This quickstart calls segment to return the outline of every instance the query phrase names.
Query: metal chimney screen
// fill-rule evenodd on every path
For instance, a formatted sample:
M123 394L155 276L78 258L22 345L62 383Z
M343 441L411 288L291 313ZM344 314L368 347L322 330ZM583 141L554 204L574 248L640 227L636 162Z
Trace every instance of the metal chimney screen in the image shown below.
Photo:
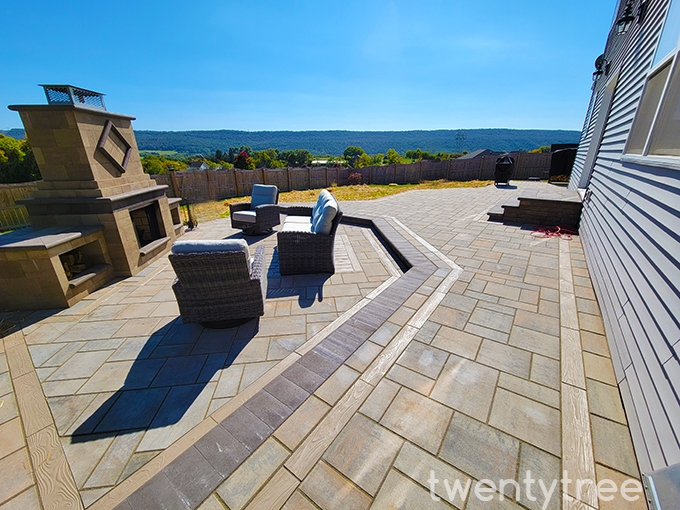
M49 104L73 104L67 87L56 87L54 88L45 88L45 90Z
M67 85L41 85L44 89L49 104L69 104L80 105L105 110L103 98L103 94Z

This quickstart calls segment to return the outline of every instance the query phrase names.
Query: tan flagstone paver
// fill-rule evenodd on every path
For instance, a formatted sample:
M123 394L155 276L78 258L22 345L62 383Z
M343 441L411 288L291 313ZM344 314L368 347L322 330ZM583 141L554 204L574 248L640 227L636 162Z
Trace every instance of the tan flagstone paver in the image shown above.
M560 424L565 383L586 395L584 410L593 430L593 455L596 478L639 476L596 303L577 236L570 242L535 238L517 226L486 222L482 213L508 191L491 188L411 192L371 202L342 204L346 213L382 217L438 268L385 323L286 420L200 507L210 509L225 502L235 508L368 508L396 507L463 508L461 498L450 501L443 480L464 482L501 476L520 482L526 469L552 482L562 466L579 460L579 452L565 446ZM175 276L165 261L116 284L65 312L46 314L23 328L25 337L11 341L17 378L37 369L41 385L68 436L85 432L82 443L61 442L85 504L109 509L137 488L149 487L129 501L148 501L154 490L185 491L193 509L198 485L187 488L167 470L161 478L150 478L173 459L185 459L180 453L235 410L281 366L288 366L311 348L309 338L323 339L326 326L359 302L394 274L394 268L365 228L341 226L338 273L321 281L306 277L282 278L270 269L266 314L256 332L249 324L226 336L172 321L177 312L169 286ZM187 421L193 424L222 406L220 410L159 455L163 441L140 449L148 424L127 433L108 431L112 416L124 416L124 395L173 388L190 390L194 384L210 394L209 404L188 395L184 416L164 421L170 429ZM107 366L128 361L128 376L118 378L118 388L93 386ZM234 235L226 220L201 225L190 237L217 238ZM560 364L583 348L583 382L577 370L564 382ZM187 364L184 370L143 369L135 376L132 365L166 359ZM471 496L465 509L521 507L507 499L500 503L497 497L488 505ZM83 376L64 380L65 389L55 389L71 359L90 362L71 365ZM577 503L557 489L547 508ZM153 423L153 415L139 413L128 416L134 423ZM441 480L431 500L429 480L431 468ZM529 509L542 507L520 491L520 504ZM148 393L149 413L164 406ZM59 400L77 393L76 397L95 395L94 400ZM261 241L272 250L276 242L273 236ZM29 489L18 496L29 500L35 489ZM610 443L625 445L612 455ZM546 186L541 183L519 183L519 187ZM235 474L249 472L244 485ZM127 479L113 491L114 500L103 494ZM514 495L513 485L498 490ZM69 451L85 452L78 461ZM198 371L189 361L201 359ZM580 332L580 340L564 329ZM45 346L27 351L23 345ZM93 445L89 453L79 445Z

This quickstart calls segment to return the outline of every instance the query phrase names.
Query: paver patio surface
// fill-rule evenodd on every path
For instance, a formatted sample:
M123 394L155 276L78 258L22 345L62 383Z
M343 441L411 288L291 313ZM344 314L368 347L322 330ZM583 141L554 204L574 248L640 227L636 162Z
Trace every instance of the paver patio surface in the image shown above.
M515 190L488 188L408 192L376 201L341 203L345 214L381 218L432 267L427 274L417 266L403 275L380 241L365 227L342 225L337 242L338 272L332 276L279 277L276 269L275 235L261 240L271 264L265 317L234 330L211 330L179 323L170 284L175 275L165 258L138 275L113 284L70 309L56 313L16 314L8 319L26 318L20 331L3 339L0 367L0 464L18 467L0 494L0 508L38 508L54 496L40 481L56 472L85 507L98 508L269 508L645 508L642 497L637 502L597 500L593 487L557 486L548 499L535 484L532 495L524 486L527 470L548 487L567 470L571 478L623 481L639 475L598 309L579 239L534 238L531 228L488 222L484 212ZM213 239L235 235L226 219L199 225L188 237ZM33 444L44 437L62 448L52 448L61 458L42 459ZM488 503L474 496L474 484L483 478L494 482ZM467 498L449 493L446 482L472 485ZM337 343L340 324L355 328L356 336ZM361 305L370 301L379 315L362 314ZM521 188L547 187L545 183L512 183Z

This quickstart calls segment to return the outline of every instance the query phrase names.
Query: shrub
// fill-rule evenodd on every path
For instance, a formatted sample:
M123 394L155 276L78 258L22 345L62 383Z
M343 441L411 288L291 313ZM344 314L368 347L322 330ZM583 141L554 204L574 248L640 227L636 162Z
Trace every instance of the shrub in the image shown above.
M246 151L242 151L238 153L238 154L233 164L235 168L242 169L250 170L255 169L255 164L253 160Z
M362 176L359 172L355 172L348 175L348 184L351 185L361 185L362 183Z
M389 149L385 157L385 160L387 164L397 164L402 163L402 159L400 155L393 149Z

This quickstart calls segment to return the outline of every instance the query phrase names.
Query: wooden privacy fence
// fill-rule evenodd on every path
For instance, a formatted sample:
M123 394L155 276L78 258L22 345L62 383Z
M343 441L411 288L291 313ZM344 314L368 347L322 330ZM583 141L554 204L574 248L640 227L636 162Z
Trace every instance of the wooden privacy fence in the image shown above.
M282 191L314 189L347 184L349 174L356 172L362 174L362 182L370 184L403 184L442 179L455 181L492 180L494 176L496 156L482 156L474 159L455 159L438 162L426 160L409 164L399 164L384 166L373 166L357 169L317 167L313 168L292 168L278 169L183 171L150 176L159 184L164 184L169 187L168 196L179 197L195 202L250 195L253 184L274 184ZM0 184L0 231L9 230L29 226L28 212L24 206L16 205L17 200L30 198L40 181L27 183L11 184ZM550 166L551 153L518 153L512 155L515 159L516 165L512 179L548 178Z
M236 169L170 172L151 176L159 184L164 184L169 187L168 196L180 197L192 202L197 202L250 195L253 184L272 184L277 186L281 192L296 190L315 189L347 184L349 173L361 173L363 183L372 184L403 184L442 179L455 181L494 180L496 156L483 156L472 159L455 159L438 162L426 160L408 164L397 164L385 166L373 166L355 169L322 167L242 170ZM521 153L512 155L515 159L516 164L512 179L548 178L551 153Z
M16 201L21 199L30 198L35 190L37 190L37 182L10 184L0 184L0 231L11 230L24 227L29 226L28 213L25 206L16 205Z

